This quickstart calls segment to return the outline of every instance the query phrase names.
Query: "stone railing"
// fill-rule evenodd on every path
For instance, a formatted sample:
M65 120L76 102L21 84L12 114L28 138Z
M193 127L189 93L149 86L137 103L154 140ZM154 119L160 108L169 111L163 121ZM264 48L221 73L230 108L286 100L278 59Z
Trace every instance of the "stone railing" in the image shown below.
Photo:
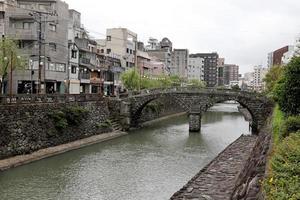
M144 89L138 92L131 92L120 95L120 98L125 98L137 95L144 95L153 94L178 92L179 93L187 92L188 93L202 93L221 94L234 95L254 97L261 98L265 96L261 94L256 92L242 91L233 90L229 89L207 88L191 87L173 87L171 88L162 88L148 89Z
M49 103L60 103L79 102L98 101L103 99L105 97L103 97L98 94L35 94L29 95L31 94L22 95L18 94L19 95L7 95L1 96L0 94L0 105L7 105L24 104L28 104Z

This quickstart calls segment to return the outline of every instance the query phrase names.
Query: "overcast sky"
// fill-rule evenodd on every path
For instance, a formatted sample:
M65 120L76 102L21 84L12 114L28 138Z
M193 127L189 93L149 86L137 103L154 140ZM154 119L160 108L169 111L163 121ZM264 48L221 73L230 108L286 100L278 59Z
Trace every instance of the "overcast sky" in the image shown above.
M69 5L69 7L82 13L82 22L91 35L97 38L103 38L107 28L123 27L132 30L138 34L138 39L146 43L149 37L160 39L167 36L173 43L173 48L187 48L192 53L217 51L221 57L225 57L225 62L229 64L238 64L240 67L240 73L251 71L253 66L260 64L266 65L267 61L267 53L286 45L294 43L296 36L300 34L300 0L105 0L65 0Z

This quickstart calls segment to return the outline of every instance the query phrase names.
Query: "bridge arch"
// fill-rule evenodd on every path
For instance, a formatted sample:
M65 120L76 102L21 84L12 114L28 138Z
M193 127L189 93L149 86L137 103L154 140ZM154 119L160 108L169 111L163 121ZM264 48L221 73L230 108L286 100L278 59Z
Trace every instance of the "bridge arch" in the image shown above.
M125 121L129 124L126 124L131 127L136 127L138 124L138 120L142 113L142 112L146 105L155 100L162 98L169 98L173 100L175 104L180 106L189 114L190 120L190 131L193 125L198 124L194 130L200 130L201 126L201 113L205 112L210 107L217 103L231 100L239 102L242 106L248 110L251 115L252 119L252 131L256 132L265 123L266 117L272 112L273 103L265 97L256 93L252 93L239 91L226 90L206 89L199 89L195 90L185 89L177 90L179 89L172 89L168 90L156 91L152 93L141 94L122 100L128 103L129 109L126 110L130 113L123 115L127 117Z
M179 99L179 98L169 94L162 94L158 95L149 95L149 97L144 99L140 101L137 107L132 107L131 110L131 125L135 127L139 126L139 122L144 110L150 103L168 98L172 99L174 106L178 106L186 112L188 113L189 111L189 107L185 105L186 104Z

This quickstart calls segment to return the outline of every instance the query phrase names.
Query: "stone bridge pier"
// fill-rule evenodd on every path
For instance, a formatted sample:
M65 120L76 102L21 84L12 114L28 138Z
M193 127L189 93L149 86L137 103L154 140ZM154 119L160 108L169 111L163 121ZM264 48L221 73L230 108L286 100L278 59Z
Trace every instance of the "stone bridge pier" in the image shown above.
M201 112L191 112L189 115L189 131L192 132L199 132L201 129L201 120L202 116Z

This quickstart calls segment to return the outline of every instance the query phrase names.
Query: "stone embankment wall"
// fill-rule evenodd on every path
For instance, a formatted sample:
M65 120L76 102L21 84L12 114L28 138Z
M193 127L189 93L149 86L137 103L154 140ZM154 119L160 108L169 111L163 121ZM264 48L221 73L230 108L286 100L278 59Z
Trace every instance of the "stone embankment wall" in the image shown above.
M267 159L271 142L271 126L268 122L260 131L256 143L249 158L246 162L243 169L238 176L237 179L234 192L231 199L236 200L245 200L264 199L263 195L261 192L261 183L264 177L266 169Z
M173 100L169 98L161 98L151 102L148 105L147 104L143 110L139 120L138 119L139 124L142 123L157 119L163 117L174 114L182 112L185 112L185 110L181 107L179 105L175 104Z
M55 146L102 133L112 131L110 127L100 125L106 122L110 115L108 107L108 99L103 99L102 101L94 102L59 104L44 104L26 105L4 106L0 106L0 159L2 159L17 155L26 154L45 148ZM49 115L50 112L63 110L66 106L78 106L85 109L87 112L85 116L78 125L69 126L65 129L59 131L55 126L55 122Z

